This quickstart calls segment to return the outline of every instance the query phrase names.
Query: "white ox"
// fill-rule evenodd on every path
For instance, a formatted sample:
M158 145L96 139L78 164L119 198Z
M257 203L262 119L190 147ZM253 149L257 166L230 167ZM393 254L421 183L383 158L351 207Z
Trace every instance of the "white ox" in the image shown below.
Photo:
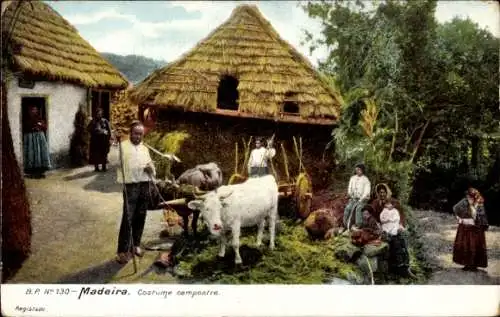
M231 231L232 235L232 243L235 253L235 264L241 264L242 260L239 252L240 240L240 232L242 227L249 227L258 225L258 231L256 245L261 246L267 217L269 221L270 242L269 246L272 251L275 246L275 240L276 224L278 213L278 187L275 179L271 174L266 176L249 179L243 183L233 185L223 186L202 196L198 199L193 200L188 203L189 208L195 210L199 210L201 216L207 224L212 235L219 237L220 247L219 256L224 257L228 233Z

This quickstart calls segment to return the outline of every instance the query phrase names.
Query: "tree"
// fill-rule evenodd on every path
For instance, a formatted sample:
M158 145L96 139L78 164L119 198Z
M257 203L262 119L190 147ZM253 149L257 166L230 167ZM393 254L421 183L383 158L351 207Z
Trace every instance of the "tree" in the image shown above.
M19 165L15 156L12 137L9 124L6 91L8 79L10 75L8 66L9 58L8 52L9 42L3 42L8 39L8 34L2 34L2 62L1 95L2 109L1 113L2 127L2 219L2 259L3 265L2 278L2 282L6 281L14 275L28 257L31 251L31 217L27 195L25 186ZM9 1L9 3L2 2L2 19L7 9L12 10L14 12L18 11L25 2L15 2ZM15 19L11 19L10 22L4 30L10 30L10 27L15 27Z
M375 150L373 158L383 153L386 161L378 159L372 162L411 163L411 167L420 169L434 166L457 165L473 151L476 158L482 150L482 137L491 133L498 127L491 123L499 119L497 87L498 81L499 40L469 21L457 19L441 26L434 19L436 0L406 2L390 0L376 3L333 1L309 2L303 7L310 17L320 20L324 28L320 34L314 35L306 32L306 39L313 49L321 45L327 47L330 53L327 59L319 65L320 70L332 77L344 96L344 102L340 127L334 132L338 154L345 161L351 161L357 153L365 153L365 160L369 159L364 145L374 142ZM376 103L377 114L371 141L369 135L363 132L363 112L370 113L370 103ZM387 167L383 164L374 168L384 172Z

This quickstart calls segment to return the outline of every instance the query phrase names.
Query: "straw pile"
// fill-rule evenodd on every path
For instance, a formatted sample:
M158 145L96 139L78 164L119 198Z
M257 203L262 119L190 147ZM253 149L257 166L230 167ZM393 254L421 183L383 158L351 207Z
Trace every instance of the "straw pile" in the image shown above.
M129 94L129 90L124 90L116 92L111 103L111 123L114 130L122 135L127 135L129 132L129 128L133 121L138 119L138 106L130 100L128 94Z
M167 108L178 107L188 111L203 112L216 112L219 80L225 75L235 76L239 83L237 88L239 95L239 112L252 115L259 118L273 118L277 120L284 120L280 115L285 100L291 98L299 104L300 117L305 121L316 118L330 119L333 124L339 116L340 106L337 93L332 87L314 68L309 61L288 43L284 41L254 5L240 5L233 12L230 18L178 60L155 72L134 88L131 95L138 103Z
M78 33L74 27L47 4L41 1L24 1L20 4L21 8L12 35L12 48L14 55L12 68L25 74L54 81L58 80L80 84L86 87L115 89L126 88L127 80L86 41ZM15 6L11 5L4 14L2 21L2 29L7 31L13 16Z
M344 262L336 258L332 241L320 242L311 242L302 226L296 226L292 222L282 221L276 242L276 249L272 251L268 250L268 241L264 238L262 249L253 248L256 240L256 230L244 230L242 234L240 253L244 262L248 267L240 269L234 267L234 254L231 247L226 247L226 257L222 260L216 260L218 249L217 245L213 242L198 254L191 254L180 259L179 270L185 274L184 278L201 283L244 284L319 284L327 282L331 277L335 276L345 279L351 279L352 275L362 280L362 274L354 264Z

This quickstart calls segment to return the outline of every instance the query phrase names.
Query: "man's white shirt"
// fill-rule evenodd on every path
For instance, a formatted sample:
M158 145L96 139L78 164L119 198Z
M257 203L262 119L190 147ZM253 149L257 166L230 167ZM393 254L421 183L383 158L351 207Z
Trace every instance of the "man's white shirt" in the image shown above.
M143 170L148 164L153 162L150 156L149 150L142 142L138 145L134 145L130 140L126 140L121 143L123 155L123 162L125 178L125 184L133 183L146 182L151 180L149 175ZM119 183L123 183L122 170L118 169L117 179ZM157 175L153 164L149 164L153 169L153 175Z
M269 149L262 147L257 149L257 148L253 149L250 155L249 161L248 164L248 168L255 167L267 167L267 160L275 156L276 152L277 151L273 148L269 148Z
M366 176L364 175L361 176L355 175L350 178L348 189L348 195L353 198L362 200L364 199L368 200L370 196L371 190L371 186L370 182Z

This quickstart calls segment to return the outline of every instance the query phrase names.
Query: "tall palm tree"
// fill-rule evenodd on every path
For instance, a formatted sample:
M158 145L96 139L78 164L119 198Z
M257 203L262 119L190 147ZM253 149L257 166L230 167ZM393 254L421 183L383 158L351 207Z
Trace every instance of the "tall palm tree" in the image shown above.
M1 137L2 173L2 183L1 187L2 195L2 242L2 282L5 282L14 276L16 272L20 269L24 261L29 257L31 250L31 237L32 233L30 209L23 177L17 160L15 156L12 137L8 117L7 94L6 84L9 79L8 66L8 57L7 49L9 45L9 36L2 35L2 39L7 41L2 41L2 67L1 90L1 123L2 133ZM11 9L17 11L24 5L24 1L14 2L9 0L8 3L2 3L2 17L7 10L7 6L12 5ZM16 19L14 18L10 21L9 26L2 30L10 29L10 25L15 26Z

